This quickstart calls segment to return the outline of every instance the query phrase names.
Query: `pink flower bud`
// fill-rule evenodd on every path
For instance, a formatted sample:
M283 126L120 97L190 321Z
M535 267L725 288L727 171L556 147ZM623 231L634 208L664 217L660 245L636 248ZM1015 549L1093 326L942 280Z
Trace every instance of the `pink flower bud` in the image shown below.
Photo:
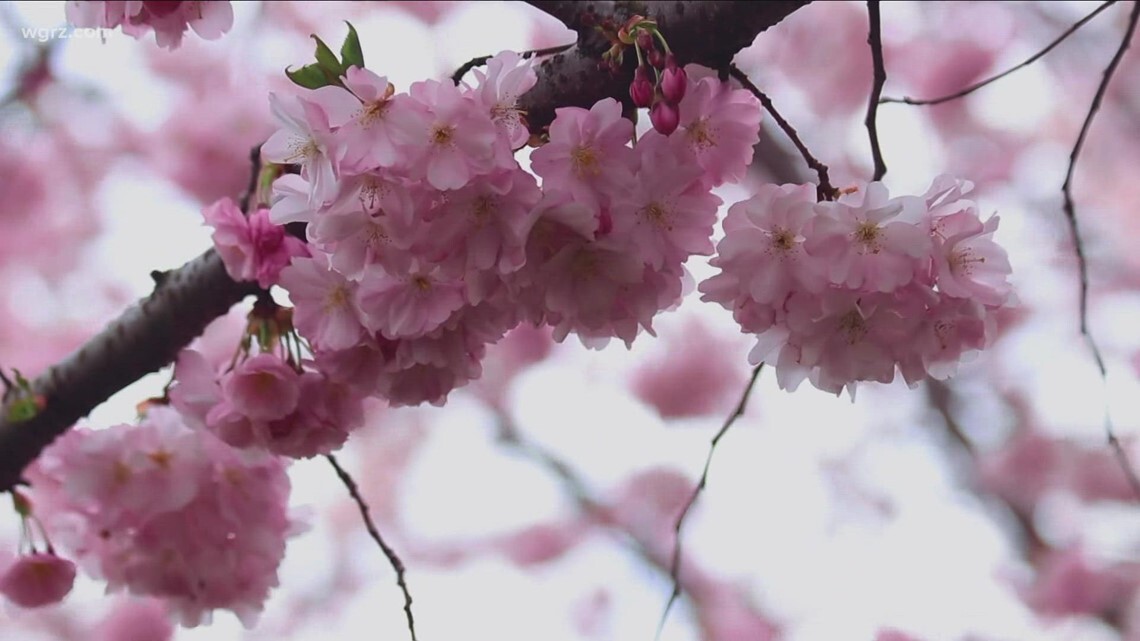
M676 63L672 54L667 55L666 67L661 76L661 90L665 100L675 105L680 103L685 94L687 82L687 75L683 68L679 67Z
M654 46L652 35L649 31L641 30L638 35L636 40L637 44L642 50L647 51L652 50Z
M659 49L652 49L647 52L646 58L650 65L658 69L663 69L665 64L665 57Z
M630 96L634 104L639 108L648 108L652 103L654 95L654 86L649 76L649 68L643 65L638 67L635 73L634 78L630 86Z
M677 106L664 100L661 100L654 104L650 112L650 119L655 129L660 133L667 136L674 132L679 124L679 110Z
M35 608L60 602L71 590L76 576L76 569L74 563L50 553L34 553L29 555L19 557L0 577L0 593L19 606L27 608Z

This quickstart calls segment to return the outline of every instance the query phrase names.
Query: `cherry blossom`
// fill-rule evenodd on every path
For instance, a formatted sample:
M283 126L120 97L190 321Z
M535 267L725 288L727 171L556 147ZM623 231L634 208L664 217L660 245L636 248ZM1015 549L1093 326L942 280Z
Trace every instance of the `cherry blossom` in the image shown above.
M76 575L75 564L50 552L24 555L17 558L0 573L0 593L10 601L24 608L36 608L54 604L63 600L72 589Z
M295 257L308 255L303 242L287 234L284 228L271 222L269 209L257 209L246 218L231 199L225 198L205 208L203 214L207 225L214 227L213 240L230 276L236 280L256 281L262 288L268 288L277 281L281 271Z
M550 141L532 153L531 162L534 172L543 178L542 186L545 191L564 190L576 200L598 208L629 184L634 158L632 149L627 146L633 135L633 123L621 117L621 104L612 99L603 99L588 110L570 107L559 108L550 127Z
M228 0L143 1L138 0L69 0L66 4L67 21L75 26L110 28L121 26L124 33L140 38L153 30L158 46L169 49L178 48L187 29L191 28L203 39L216 40L232 28L234 19L233 8Z

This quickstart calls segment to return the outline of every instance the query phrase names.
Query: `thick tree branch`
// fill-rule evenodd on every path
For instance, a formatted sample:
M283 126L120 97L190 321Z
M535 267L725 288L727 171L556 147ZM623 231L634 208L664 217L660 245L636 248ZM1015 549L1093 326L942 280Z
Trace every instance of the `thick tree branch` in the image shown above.
M152 294L130 308L77 351L32 382L33 391L44 398L46 404L41 412L29 420L17 423L0 416L0 491L8 490L17 484L24 469L52 441L112 395L147 374L157 371L174 360L179 350L201 334L209 323L226 312L244 297L258 291L255 283L236 283L229 277L219 256L211 249L165 277Z
M558 19L580 36L576 46L541 63L538 68L539 83L521 99L519 106L527 113L527 121L532 133L539 134L553 120L555 108L568 106L589 107L604 97L615 97L628 104L628 89L636 62L632 55L627 56L625 68L617 76L598 66L610 43L593 27L609 18L619 27L629 16L638 14L655 20L682 64L695 63L716 69L726 68L737 52L751 44L756 36L806 4L810 0L785 0L766 2L728 1L617 2L611 1L577 2L531 0L530 4Z

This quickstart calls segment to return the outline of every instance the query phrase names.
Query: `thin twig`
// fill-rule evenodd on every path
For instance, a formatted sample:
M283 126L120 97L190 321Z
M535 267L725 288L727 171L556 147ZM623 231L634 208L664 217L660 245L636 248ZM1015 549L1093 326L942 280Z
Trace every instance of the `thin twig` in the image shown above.
M699 481L685 504L674 525L674 545L670 573L673 587L657 629L655 639L659 639L672 607L681 594L680 568L682 557L681 532L688 515L699 496L706 486L712 459L718 444L735 422L743 415L754 386L763 367L762 363L755 367L737 405L711 440L710 445Z
M819 180L817 188L817 196L820 201L827 200L834 200L839 192L830 184L828 167L813 156L802 141L797 132L776 109L770 98L755 85L736 65L732 64L728 69L728 73L739 81L741 85L759 99L761 103L792 142L809 167L817 173Z
M1115 54L1106 68L1070 156L1069 165L1062 188L1064 210L1074 242L1078 266L1080 288L1079 301L1080 330L1092 354L1107 392L1107 373L1102 354L1088 327L1088 266L1080 233L1071 188L1077 160L1091 126L1094 117L1100 107L1111 79L1129 45L1140 19L1140 2L1134 2L1125 33ZM1108 443L1113 450L1136 495L1140 500L1140 481L1130 463L1128 457L1114 431L1106 400L1104 425Z
M456 70L457 71L450 77L456 86L460 84L464 76L473 69L485 65L494 55L486 55L471 59ZM574 46L574 42L569 44L525 51L520 54L523 59L528 59L536 55L541 56L552 55L560 53L569 49Z
M929 99L917 99L909 97L898 98L888 97L879 99L880 104L895 103L920 106L927 105L936 105L963 97L1033 63L1048 53L1081 27L1110 6L1115 4L1117 0L1108 0L1099 7L1070 27L1044 48L1021 63L1005 71L969 86L954 93L937 98Z
M867 4L869 21L868 43L871 49L873 66L873 84L868 106L865 122L869 137L874 166L873 181L881 181L887 171L880 146L877 128L877 110L886 76L881 38L881 29L880 8L878 0L868 0Z
M952 390L945 382L929 378L926 382L927 399L929 404L939 415L947 432L976 466L978 455L975 445L954 416L950 408ZM981 495L988 495L997 503L1001 504L1013 518L1025 547L1025 558L1032 563L1041 551L1047 549L1048 545L1040 535L1031 515L1014 502L1006 500L1000 493L984 489L984 485L973 488Z
M368 506L362 497L354 480L339 464L337 460L332 454L324 455L335 470L337 475L349 492L353 500L357 503L367 530L371 537L378 545L395 571L397 583L403 593L405 601L404 609L412 641L416 641L414 619L411 607L413 601L407 586L405 578L406 571L402 561L396 553L384 540L370 517Z

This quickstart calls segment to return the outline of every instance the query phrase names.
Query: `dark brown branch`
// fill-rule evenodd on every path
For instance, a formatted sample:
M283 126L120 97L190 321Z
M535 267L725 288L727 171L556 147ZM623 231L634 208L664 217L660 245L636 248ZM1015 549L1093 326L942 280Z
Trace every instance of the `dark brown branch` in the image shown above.
M406 583L406 570L402 561L395 551L386 543L371 518L368 506L359 492L358 487L352 477L340 465L335 457L330 454L325 456L359 508L366 528L371 537L378 545L396 573L397 584L403 593L404 599L404 609L412 641L416 641L414 618L411 608L413 601Z
M829 168L812 155L800 138L797 132L785 118L776 109L770 98L753 83L744 72L734 65L729 65L729 75L738 80L743 87L747 89L756 96L764 107L791 141L810 168L815 171L818 177L817 196L820 201L827 200L833 200L837 195L837 190L829 183Z
M555 108L568 106L589 107L601 99L611 96L628 103L628 88L635 64L634 56L628 56L622 73L615 75L599 67L601 56L611 44L593 27L608 18L620 26L631 15L638 14L655 20L678 56L685 63L695 63L716 69L726 68L737 52L751 44L757 35L808 3L808 0L785 0L762 2L713 0L705 1L684 0L680 1L621 2L607 1L579 2L531 0L530 4L556 18L580 36L577 45L539 64L539 84L520 99L519 107L527 113L527 121L532 133L540 135L553 119Z
M865 122L869 137L874 166L873 181L880 181L887 171L880 146L877 128L877 110L886 76L881 38L881 29L880 8L878 0L868 0L869 34L867 39L871 49L873 68L873 84L868 106Z
M1071 190L1072 183L1078 158L1094 118L1100 107L1112 77L1130 44L1140 18L1140 2L1134 2L1125 33L1115 54L1106 68L1071 153L1067 173L1062 187L1063 207L1074 243L1078 266L1080 291L1079 302L1080 331L1092 354L1101 377L1107 389L1107 372L1103 357L1097 344L1088 327L1088 267ZM1127 455L1115 433L1106 406L1104 424L1107 440L1130 483L1138 499L1140 499L1140 481L1131 465Z
M1108 0L1089 14L1071 26L1058 37L1044 48L1021 63L998 74L973 84L954 93L937 98L929 99L917 99L909 97L898 98L886 97L879 100L880 104L897 103L920 106L927 105L936 105L963 97L1033 63L1048 53L1084 25L1110 6L1115 4L1117 0Z
M473 69L484 65L495 55L485 55L471 59L456 70L451 77L452 82L457 86L461 83L463 77ZM523 59L528 59L536 55L541 57L561 53L575 46L573 42L565 45L561 45L544 48L525 51L520 54Z
M15 423L0 415L0 491L9 490L17 484L24 469L52 441L109 397L147 374L157 371L173 361L179 350L203 332L208 324L246 296L257 291L256 284L235 282L227 274L219 256L212 249L177 270L171 271L151 295L129 309L76 352L33 381L32 390L46 401L44 409L30 420Z
M659 638L672 607L681 594L680 570L682 557L681 532L688 515L699 496L706 486L711 463L718 444L735 422L743 415L755 384L763 367L762 363L755 367L737 405L711 440L710 445L699 481L685 504L674 525L674 543L670 573L673 587L658 626L656 638Z

